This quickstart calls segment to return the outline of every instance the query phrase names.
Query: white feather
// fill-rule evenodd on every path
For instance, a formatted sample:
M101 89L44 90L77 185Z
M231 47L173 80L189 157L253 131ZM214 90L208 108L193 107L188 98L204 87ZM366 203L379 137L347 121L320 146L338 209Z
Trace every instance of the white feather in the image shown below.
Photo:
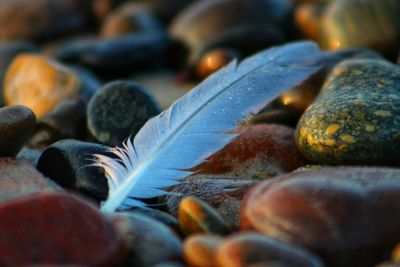
M163 188L180 183L181 179L193 173L187 170L200 164L209 156L223 147L237 135L226 133L239 123L256 113L284 91L291 88L305 80L322 68L321 59L323 55L315 44L308 42L300 42L266 50L246 59L239 65L234 61L210 77L188 93L179 99L167 110L147 122L135 137L133 143L129 139L124 143L123 148L116 147L110 150L120 159L116 160L100 155L95 155L96 161L95 165L103 167L108 178L109 194L108 198L102 207L102 211L111 212L118 210L123 210L133 206L141 206L145 205L140 199L152 198L165 194Z

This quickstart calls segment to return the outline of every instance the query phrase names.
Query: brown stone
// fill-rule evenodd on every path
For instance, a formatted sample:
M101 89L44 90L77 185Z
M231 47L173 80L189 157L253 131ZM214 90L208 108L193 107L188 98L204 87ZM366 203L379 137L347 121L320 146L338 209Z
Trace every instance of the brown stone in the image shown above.
M231 227L228 223L215 209L205 202L199 199L192 197L185 197L180 203L178 213L178 219L182 233L187 236L192 234L199 233L218 234L223 235L227 234L231 231Z
M221 237L212 235L204 235L198 234L200 235L192 235L185 239L184 246L183 245L184 253L184 257L185 261L189 266L196 267L214 267L214 257L217 249L223 239Z
M322 267L323 265L321 261L315 256L303 249L256 233L239 233L226 238L218 248L215 257L215 265L219 267L246 267L255 264L261 263L266 264L260 266L282 266L311 267Z
M25 40L42 41L62 35L62 34L75 32L83 29L88 19L85 8L88 7L78 2L89 2L87 1L65 0L59 0L55 1L51 0L17 0L2 0L0 12L0 41L21 40Z
M308 171L301 171L283 176L261 183L250 191L244 201L241 211L240 226L242 230L255 230L273 238L301 246L317 253L331 266L371 266L383 260L385 255L400 239L400 216L393 216L393 211L397 210L400 203L400 169L361 167L326 167Z
M240 135L233 140L221 150L212 155L205 163L201 164L198 168L202 174L224 174L224 176L228 176L240 178L254 178L263 179L291 171L306 164L307 160L301 155L296 146L294 140L294 129L281 125L274 125L248 125L235 131Z
M4 83L4 101L6 105L12 105L19 104L24 105L32 109L36 116L39 117L51 111L64 100L79 95L81 88L81 82L77 75L73 71L49 58L41 55L25 54L21 54L14 59L7 72Z

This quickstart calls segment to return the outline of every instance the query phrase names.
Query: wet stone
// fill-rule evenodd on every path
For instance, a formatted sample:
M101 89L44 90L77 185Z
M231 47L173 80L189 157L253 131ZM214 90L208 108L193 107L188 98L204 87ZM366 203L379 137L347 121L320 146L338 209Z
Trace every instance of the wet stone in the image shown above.
M400 68L393 64L380 60L360 60L346 61L338 65L333 69L320 94L314 103L309 107L300 120L296 130L296 142L301 152L310 160L317 163L334 164L399 164L400 146L400 120L398 103L400 98Z
M98 144L77 141L72 139L59 141L48 147L42 154L37 165L38 170L48 177L50 178L63 187L77 191L86 196L96 201L104 200L107 196L108 192L108 186L103 169L99 167L91 166L93 162L93 154L111 155L108 151L108 147Z
M29 264L58 265L65 264L91 266L115 266L120 262L124 252L122 240L117 231L104 215L87 203L71 195L56 193L50 194L46 193L0 205L1 226L0 235L0 266L25 266Z
M43 55L36 55L24 53L19 55L14 59L7 72L4 82L3 90L4 94L4 101L6 105L15 105L17 104L24 105L32 109L36 116L39 117L51 111L64 100L79 95L81 91L81 81L77 75L69 68Z
M35 126L36 120L35 116L32 111L28 108L23 106L15 105L17 106L9 106L0 108L0 156L15 156L22 149L24 145L28 140L33 132Z
M222 244L218 247L215 258L216 265L220 267L238 267L253 266L252 264L262 263L267 264L263 266L280 266L317 267L322 267L324 266L318 258L309 252L299 247L288 244L262 235L257 233L240 233L231 236L223 240Z
M272 238L300 246L316 253L323 259L327 266L343 267L348 266L355 266L359 267L372 266L386 259L388 252L400 241L400 217L392 215L400 203L400 169L363 167L325 167L309 171L300 171L263 182L253 188L246 196L241 209L240 226L241 230L257 231Z
M146 9L141 5L137 3L128 2L120 6L109 14L103 24L101 28L101 36L107 38L131 33L144 32L161 31L161 25L153 15Z
M396 58L400 45L400 18L398 15L400 12L400 2L396 0L382 0L378 1L372 0L366 0L362 1L354 0L338 0L332 2L324 14L321 23L321 29L320 42L324 48L333 49L355 47L365 47L376 50L391 58Z
M161 112L160 108L153 98L149 95L141 85L131 81L115 81L106 85L95 94L88 104L87 114L88 126L91 134L100 142L112 146L122 145L120 144L130 136L135 136L147 120Z
M179 205L178 215L178 219L182 233L187 236L192 234L199 233L203 233L225 235L232 231L232 228L226 220L211 206L205 202L199 199L192 197L187 197L182 199Z
M179 261L182 256L182 244L178 237L173 231L163 224L146 216L135 214L115 213L117 214L110 214L109 216L123 238L127 247L128 252L126 257L124 266L147 267L170 261Z
M185 262L190 266L197 267L214 267L214 260L216 252L218 247L221 243L223 239L222 237L214 235L208 235L198 234L196 235L192 235L186 238L183 245L184 255Z
M238 58L238 53L231 49L216 49L209 51L202 56L197 64L196 69L196 74L198 78L202 80L219 69L227 64L235 58Z
M0 56L1 54L0 63L0 89L1 87L0 94L0 104L2 107L3 103L3 93L2 91L4 78L7 70L9 66L12 62L13 60L18 54L26 52L34 52L38 49L35 46L27 42L19 41L14 41L16 42L12 42L0 44Z

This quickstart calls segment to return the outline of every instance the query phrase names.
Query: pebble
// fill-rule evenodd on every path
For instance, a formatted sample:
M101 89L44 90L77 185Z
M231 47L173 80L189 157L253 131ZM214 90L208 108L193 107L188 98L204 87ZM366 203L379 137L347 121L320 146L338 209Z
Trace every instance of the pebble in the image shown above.
M400 122L399 118L400 110L397 104L400 98L400 67L382 60L374 60L361 59L342 62L333 69L316 101L309 107L300 120L296 130L296 142L301 152L312 162L330 164L398 164L400 152Z
M86 103L83 98L66 99L58 105L53 111L44 115L38 119L33 136L30 139L29 146L40 149L44 149L57 141L64 139L72 139L83 140L87 137L86 120Z
M180 240L176 234L173 231L163 224L146 216L134 214L115 213L117 214L110 214L109 216L123 238L127 247L128 252L125 261L125 266L148 267L168 261L179 261L182 257L182 245Z
M240 226L241 230L254 230L272 238L300 246L318 254L328 266L373 266L383 260L388 251L400 240L400 216L392 216L400 202L400 169L361 167L324 167L310 171L303 171L281 176L261 183L252 189L246 196L241 209Z
M288 106L284 107L274 108L270 110L263 111L246 121L246 125L250 125L277 124L287 126L291 128L295 128L299 120L300 116L296 110Z
M324 266L320 260L316 256L301 248L267 237L257 233L244 232L242 233L235 234L223 240L221 245L217 249L215 258L216 266L221 267L241 267L254 266L251 264L263 263L267 266L277 266L274 264L282 264L285 266L308 267L322 267Z
M320 42L323 47L327 49L332 49L356 47L364 47L376 50L391 58L396 57L400 46L400 18L398 15L400 12L400 2L397 0L382 0L378 1L372 0L365 0L361 1L355 0L339 0L333 1L324 14L321 23L321 29Z
M243 1L237 0L232 1L216 0L210 1L199 1L190 6L177 16L171 24L169 30L170 34L175 40L179 40L187 46L193 54L203 50L206 43L211 42L223 34L232 33L244 25L252 26L263 25L264 27L273 26L280 27L287 21L291 11L291 5L289 1L273 0L268 0L264 1L254 0ZM251 41L247 44L251 47Z
M291 171L299 167L307 164L307 160L302 155L297 148L293 138L294 129L283 125L263 124L246 126L239 128L234 132L240 135L222 149L208 158L206 162L197 167L201 174L224 174L224 176L228 176L240 178L265 179L277 175Z
M252 186L256 184L256 180L244 179L235 179L227 177L223 178L211 176L194 175L185 180L185 182L177 185L168 190L171 193L164 196L166 197L159 202L166 203L168 212L176 216L178 213L179 206L182 199L188 196L193 196L205 201L215 209L216 209L218 213L222 215L228 225L236 226L238 222L239 211L243 197Z
M1 54L0 63L0 106L4 105L3 100L3 83L6 72L9 66L12 62L13 60L18 54L26 52L34 52L38 49L36 47L28 42L20 41L14 41L16 42L1 43L0 46L0 56Z
M120 77L122 73L131 74L135 70L142 70L158 63L164 58L170 43L168 36L164 33L160 32L153 32L149 33L137 33L105 39L99 39L95 38L89 39L76 39L59 45L53 52L53 56L60 60L85 66L101 74L101 76Z
M320 32L321 20L322 16L326 10L326 3L305 3L298 6L295 10L294 18L297 26L298 26L303 34L307 37L313 40L318 40Z
M101 27L100 34L102 37L106 38L133 33L144 32L158 32L162 30L160 22L146 9L141 5L137 3L133 2L128 2L124 4L119 6L109 14L103 23Z
M153 13L166 25L168 25L174 17L180 13L180 11L185 10L185 8L189 8L191 4L195 3L198 0L135 0Z
M106 217L90 205L71 195L58 193L59 194L42 194L28 198L0 205L0 255L0 266L25 266L30 264L59 265L65 264L89 266L118 266L124 252L122 239L116 230Z
M70 0L60 0L56 1L50 0L20 0L16 1L12 0L4 0L1 2L0 17L0 25L2 25L0 32L0 41L26 40L37 41L45 41L60 36L64 34L72 33L83 30L87 24L88 20L87 14L76 5L74 5L74 1Z
M196 73L197 77L201 80L205 78L218 70L227 64L235 58L238 58L238 53L231 49L215 49L210 51L209 51L202 56L199 61L196 65Z
M35 126L36 120L35 116L31 110L24 106L16 105L14 106L9 106L0 108L0 156L5 157L12 157L18 154L33 132Z
M57 142L48 147L42 154L37 165L37 169L45 175L53 180L64 188L75 190L95 201L100 201L105 199L108 194L108 187L104 172L102 168L91 166L93 158L93 154L111 155L108 151L108 147L99 144L83 142L70 139L65 139Z
M17 199L45 192L50 192L59 191L62 190L48 180L29 163L24 160L11 158L0 158L0 205L11 201Z
M79 95L81 90L81 82L78 76L69 68L43 55L37 55L24 53L19 55L14 59L9 68L5 77L3 89L4 97L4 101L6 105L14 105L18 104L26 106L33 110L37 118L51 111L64 100Z
M87 115L88 128L91 134L101 143L111 146L117 146L122 144L122 142L130 136L135 136L142 126L152 117L159 114L161 110L158 104L147 92L142 86L135 82L126 80L120 80L105 85L104 87L97 91L88 104Z
M178 212L178 219L181 231L186 236L197 233L217 234L221 235L225 235L232 231L231 226L227 224L226 220L211 206L205 202L201 200L194 197L186 197L180 201Z
M221 243L223 239L222 237L214 235L197 234L191 235L185 239L183 246L183 256L187 265L194 267L214 267L214 259L217 249Z

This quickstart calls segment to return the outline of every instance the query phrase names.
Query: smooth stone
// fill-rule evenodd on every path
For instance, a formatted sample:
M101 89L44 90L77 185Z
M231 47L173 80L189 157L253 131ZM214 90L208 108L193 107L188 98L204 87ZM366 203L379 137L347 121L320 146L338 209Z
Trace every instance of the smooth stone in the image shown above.
M310 171L296 172L263 182L253 188L246 196L241 209L240 226L241 230L250 230L259 232L272 238L300 246L316 253L323 259L327 266L341 267L348 266L373 266L385 259L387 254L400 239L400 216L393 216L393 211L400 205L400 169L361 167L325 167Z
M78 76L69 68L43 55L36 55L24 53L17 56L13 61L8 70L5 78L3 87L4 99L6 105L15 105L17 104L24 105L32 109L36 116L40 117L45 114L52 111L56 106L64 100L79 95L81 91L81 82Z
M226 220L229 225L236 226L238 223L239 212L242 199L249 189L257 183L257 181L248 179L236 179L227 177L223 178L219 177L202 175L194 175L185 180L185 182L172 187L167 191L171 192L165 196L160 202L166 204L168 212L176 216L178 213L179 205L182 199L188 196L193 196L205 201L217 210Z
M198 1L186 9L176 17L170 26L170 34L174 39L179 40L188 46L191 51L195 53L202 50L206 43L211 41L225 32L231 31L238 27L245 25L278 25L282 26L289 18L292 7L290 1L272 0L250 0L246 1L236 0L231 1L219 0L213 0L211 1Z
M178 215L178 219L181 231L186 236L197 233L203 233L212 234L225 235L231 232L232 228L226 220L211 206L204 201L194 197L184 197L179 204Z
M29 0L1 0L0 19L0 41L25 40L44 41L70 33L83 30L87 24L89 15L84 13L88 10L82 10L75 0L60 0L56 1L50 0L37 0L33 1Z
M300 29L303 34L307 37L313 40L318 40L320 32L321 22L322 17L327 7L326 3L305 3L296 7L294 14L294 17L296 24Z
M33 45L27 42L19 41L14 41L16 42L12 42L2 43L0 45L0 105L1 107L4 103L3 98L3 83L6 72L9 66L12 62L13 60L18 54L26 52L33 52L37 51L37 48Z
M0 156L4 157L17 155L19 151L23 148L24 144L27 142L34 130L36 121L36 117L30 109L24 106L16 105L14 106L9 106L0 108Z
M373 49L382 53L388 57L393 58L397 55L400 44L400 7L400 2L397 0L365 0L361 1L357 0L338 0L332 2L324 14L321 23L321 29L320 42L323 48L330 49L361 47Z
M29 163L21 159L7 158L0 158L0 205L20 198L24 198L28 196L35 195L45 192L52 192L62 190L50 182Z
M186 238L183 245L183 256L186 262L189 266L196 267L214 267L214 259L218 247L221 243L223 239L222 237L214 235L208 235L198 234L196 235L192 235Z
M246 121L246 125L273 124L277 124L287 126L293 128L295 128L301 115L298 114L297 110L290 107L278 107L280 108L275 108L268 110L263 111Z
M86 103L83 98L66 99L58 105L55 109L39 118L36 125L34 134L32 136L29 142L29 146L40 149L44 149L56 142L63 139L72 139L83 140L87 137L86 120Z
M146 9L140 4L133 2L128 2L119 6L109 14L103 23L101 27L100 34L102 37L106 38L133 33L144 32L157 32L162 30L160 22Z
M197 78L201 80L205 78L218 70L227 64L235 58L238 58L238 53L231 49L216 49L209 51L202 56L196 65L196 74Z
M135 214L148 217L164 224L176 232L176 233L180 233L180 230L178 220L173 216L165 212L156 209L144 207L135 207L125 211L123 212L130 214Z
M117 231L104 215L87 203L71 195L58 193L59 194L42 194L0 205L0 255L0 266L25 266L29 264L47 264L60 265L65 264L91 266L116 266L121 261L124 252L122 238Z
M270 262L270 263L264 266L276 266L277 262L283 264L283 266L310 267L324 267L323 263L315 256L302 248L285 243L262 235L257 233L244 233L235 234L225 239L216 251L215 262L215 266L222 267L241 267L254 266L252 264Z
M161 61L165 55L169 45L169 37L164 33L151 33L137 33L105 39L91 39L85 40L77 39L61 45L54 51L53 56L63 61L84 65L102 74L102 76L116 76L120 77L122 73L132 74L133 70L142 70Z
M193 169L198 170L200 174L221 174L232 177L241 178L264 179L292 171L299 167L307 164L307 161L297 148L293 137L294 133L294 129L283 125L265 124L251 125L241 127L234 132L240 135L233 140L221 150L215 153L200 165Z
M148 217L137 214L132 214L117 213L111 214L109 216L121 235L124 239L128 251L124 266L147 267L169 261L179 261L182 256L182 245L180 240L176 234L165 225Z
M300 120L296 130L296 142L301 152L312 162L328 164L400 164L400 122L399 118L400 110L397 103L400 99L400 67L382 60L374 60L360 59L345 61L336 66L332 71L315 102L309 107Z
M236 51L243 57L249 56L259 51L275 45L282 44L288 39L285 33L277 27L263 24L257 25L243 23L245 25L238 25L232 28L222 32L213 38L207 41L197 50L193 51L189 59L189 63L199 61L204 54L216 49L230 49Z
M75 190L79 192L87 197L96 201L100 201L105 200L108 194L108 186L104 171L102 168L91 165L94 159L93 154L99 154L108 156L112 156L109 152L109 148L100 144L90 143L67 139L59 141L48 147L42 154L37 165L37 169L45 175L53 180L64 188Z
M142 86L135 82L126 80L122 80L109 83L95 93L88 105L87 112L87 121L89 132L100 142L112 146L116 146L121 145L123 141L131 136L135 136L142 126L152 117L157 115L162 111L153 98L147 92Z

